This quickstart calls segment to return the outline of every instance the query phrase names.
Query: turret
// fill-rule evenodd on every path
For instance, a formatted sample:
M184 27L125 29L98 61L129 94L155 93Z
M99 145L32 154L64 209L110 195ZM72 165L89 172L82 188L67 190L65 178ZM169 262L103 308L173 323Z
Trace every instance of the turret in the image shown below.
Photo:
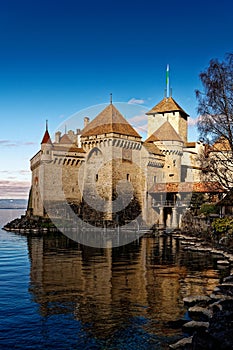
M180 136L184 143L187 142L187 119L188 115L178 104L172 97L166 97L161 101L148 112L146 113L148 116L148 137L167 121L170 123L177 133Z
M163 125L158 128L145 142L153 142L162 152L165 156L165 163L164 168L165 182L180 182L181 178L180 179L181 171L181 159L183 152L183 147L184 143L182 139L178 134L171 124L167 120Z
M53 146L48 130L48 122L46 119L46 129L43 138L41 142L41 149L42 153L41 160L43 161L47 161L51 160L51 151Z
M165 97L148 112L146 113L148 116L148 138L166 122L169 122L183 141L185 144L187 141L187 119L188 115L171 96L171 90L169 86L169 65L167 65L166 80L166 92Z

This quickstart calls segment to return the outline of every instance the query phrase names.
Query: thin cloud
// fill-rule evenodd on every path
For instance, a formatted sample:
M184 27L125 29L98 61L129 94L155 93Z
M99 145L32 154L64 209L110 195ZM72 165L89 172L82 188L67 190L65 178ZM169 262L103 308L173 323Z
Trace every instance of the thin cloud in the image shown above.
M36 145L37 143L31 141L27 141L29 142L25 142L21 144L26 145L30 145L28 146L32 145Z
M0 173L5 174L22 174L22 175L30 173L30 170L21 169L19 170L10 170L12 171L6 170L0 170Z
M10 140L0 140L0 144L4 145L10 143Z
M30 186L30 182L28 181L16 181L4 180L0 180L0 197L3 198L27 198L29 192Z
M4 146L5 147L11 147L28 146L35 145L38 144L32 141L23 141L7 140L0 140L0 145Z
M146 132L147 134L148 128L147 122L146 124L140 125L142 126L139 125L134 128L140 133L141 132Z
M15 143L10 143L5 146L9 147L18 147L19 145Z
M143 99L135 98L131 98L128 102L128 104L139 104L140 105L145 103L145 100Z
M129 118L129 121L132 123L136 123L147 121L147 116L144 114L140 115L137 115L131 118Z
M202 116L198 116L197 118L190 118L192 117L188 118L188 125L191 126L196 126L198 122L202 119Z
M19 173L22 174L27 174L31 172L28 170L19 170Z

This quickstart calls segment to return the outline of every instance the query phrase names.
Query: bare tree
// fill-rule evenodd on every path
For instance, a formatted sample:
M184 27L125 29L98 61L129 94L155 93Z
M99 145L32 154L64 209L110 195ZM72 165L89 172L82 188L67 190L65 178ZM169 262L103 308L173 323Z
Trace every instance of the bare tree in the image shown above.
M198 129L201 139L206 145L204 150L200 157L200 160L202 165L204 178L207 180L217 180L224 188L229 189L233 187L233 54L228 54L225 59L221 62L216 59L211 60L207 69L199 75L203 86L203 91L196 90L196 96L198 100L198 111L200 115L198 123Z

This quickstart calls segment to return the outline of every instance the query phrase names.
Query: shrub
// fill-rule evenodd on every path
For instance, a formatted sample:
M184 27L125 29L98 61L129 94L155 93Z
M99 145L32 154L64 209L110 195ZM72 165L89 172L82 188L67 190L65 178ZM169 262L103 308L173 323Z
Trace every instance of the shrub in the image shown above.
M227 233L231 235L233 234L233 218L227 217L223 217L225 218L218 218L214 220L212 224L212 228L216 231L216 233L222 234L223 233Z
M200 209L200 213L202 213L207 216L207 215L212 214L218 214L219 212L219 208L213 204L203 203L205 204L202 204Z

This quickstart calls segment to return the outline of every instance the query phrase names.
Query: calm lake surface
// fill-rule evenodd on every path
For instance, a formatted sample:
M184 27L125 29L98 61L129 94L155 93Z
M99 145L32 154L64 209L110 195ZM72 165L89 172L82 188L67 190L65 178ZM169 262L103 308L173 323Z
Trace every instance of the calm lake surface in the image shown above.
M179 241L170 237L143 238L126 246L110 249L102 249L90 248L73 242L63 236L55 238L29 238L0 230L0 349L115 349L167 349L168 345L181 337L181 332L170 328L168 322L182 318L187 318L186 310L183 306L182 298L191 295L211 293L221 277L229 273L227 269L218 270L216 263L218 258L210 255L185 251ZM0 227L10 220L23 214L24 210L15 210L1 209L0 214Z

